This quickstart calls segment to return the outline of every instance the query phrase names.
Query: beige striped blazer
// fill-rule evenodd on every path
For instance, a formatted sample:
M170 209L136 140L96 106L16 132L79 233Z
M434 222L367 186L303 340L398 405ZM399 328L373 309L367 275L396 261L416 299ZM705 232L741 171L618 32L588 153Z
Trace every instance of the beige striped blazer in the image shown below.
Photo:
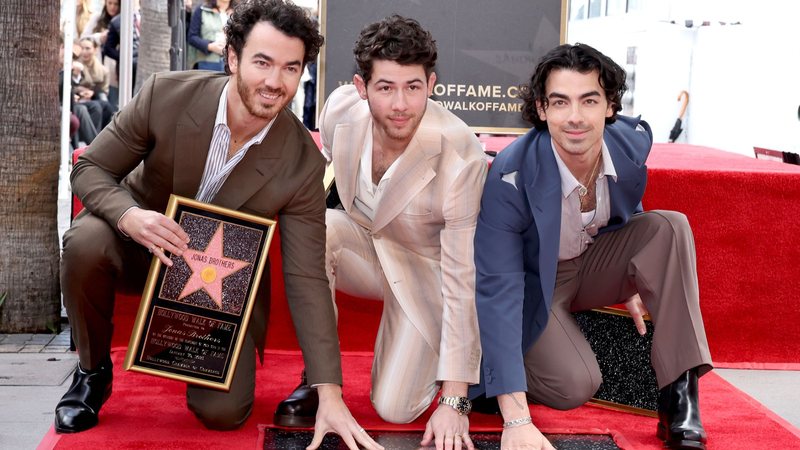
M404 153L371 221L353 205L361 152L368 127L373 126L368 103L360 98L354 86L348 85L336 89L328 99L319 120L323 151L332 159L338 192L345 211L370 233L387 282L404 311L429 345L439 353L437 379L478 383L481 353L475 306L475 275L473 240L487 166L480 142L464 122L432 100L428 100L427 109L418 129Z

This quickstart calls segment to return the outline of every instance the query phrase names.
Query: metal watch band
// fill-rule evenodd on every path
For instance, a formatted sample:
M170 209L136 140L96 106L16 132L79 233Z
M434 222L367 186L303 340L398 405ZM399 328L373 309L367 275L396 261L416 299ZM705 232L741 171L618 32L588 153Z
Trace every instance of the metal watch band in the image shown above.
M466 415L470 413L472 405L468 397L448 396L443 396L439 398L438 404L444 404L449 406L453 408L461 415Z

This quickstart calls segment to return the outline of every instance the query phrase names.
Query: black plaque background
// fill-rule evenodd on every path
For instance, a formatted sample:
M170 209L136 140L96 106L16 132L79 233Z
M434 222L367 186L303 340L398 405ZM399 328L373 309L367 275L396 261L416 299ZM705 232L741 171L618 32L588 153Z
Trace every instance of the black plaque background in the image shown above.
M528 81L538 60L548 51L562 42L562 0L506 0L502 2L487 2L479 0L378 1L374 0L322 0L321 16L326 42L322 49L318 88L318 112L332 91L343 83L350 83L355 72L355 65L352 48L363 26L395 13L414 18L433 34L438 46L437 85L500 86L500 96L482 97L468 97L464 95L434 95L432 99L443 102L458 102L521 103L518 99L509 97L517 86ZM526 131L531 125L523 121L519 112L510 111L470 111L449 109L477 131L504 133L518 133Z
M209 325L204 326L193 323L192 318L210 322L206 309L203 317L183 312L173 308L169 309L154 305L148 317L146 332L140 346L136 361L138 365L193 377L222 382L225 376L227 367L232 355L232 348L238 327L237 323L214 321L219 326ZM207 339L170 340L161 336L166 326L185 331L198 330L200 335L208 335ZM179 318L162 316L156 312L166 313L175 316L187 316L186 320ZM188 365L185 371L177 366L181 363ZM192 365L191 358L202 363ZM174 344L178 347L173 350L170 344ZM174 353L184 353L186 357Z
M230 314L220 311L203 308L186 303L162 299L158 295L168 266L161 264L159 270L154 291L147 310L141 338L135 354L134 365L189 378L189 382L193 379L205 380L216 383L223 383L230 369L230 363L236 343L236 337L242 327L247 325L243 322L243 315ZM205 317L217 321L235 324L234 330L227 332L219 330L214 334L224 342L231 342L225 352L225 366L220 377L160 364L155 364L142 359L144 347L148 341L147 333L151 325L155 308L158 307L182 313ZM257 247L261 251L268 251L263 247L268 238L270 226L245 220L238 218L217 213L178 202L174 217L178 220L183 212L187 212L228 223L254 228L259 228L263 231L259 240ZM248 287L248 293L252 291L257 280L254 274L250 279ZM258 256L253 265L258 264Z
M612 313L599 310L593 310L573 313L597 358L603 378L602 384L593 398L618 405L623 409L630 411L626 407L655 412L657 408L658 389L655 373L652 368L650 354L654 329L651 321L645 320L647 331L644 336L639 335L631 316Z

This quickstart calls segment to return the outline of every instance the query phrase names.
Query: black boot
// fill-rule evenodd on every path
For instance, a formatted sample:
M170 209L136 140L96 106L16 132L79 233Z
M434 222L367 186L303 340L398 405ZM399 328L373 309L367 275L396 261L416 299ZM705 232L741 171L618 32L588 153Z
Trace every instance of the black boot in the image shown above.
M664 441L667 448L676 449L705 449L707 437L701 422L698 399L698 382L697 367L683 373L672 383L659 391L658 406L659 423L656 436Z
M79 363L75 372L71 386L57 405L55 413L55 428L58 433L74 433L87 430L95 426L98 422L98 414L102 406L112 393L112 364L109 358L97 368L90 371L82 369Z
M274 416L274 424L283 427L296 427L309 428L314 426L316 414L318 409L319 401L317 390L310 387L307 383L305 371L303 371L300 384L295 389L290 396L278 404Z

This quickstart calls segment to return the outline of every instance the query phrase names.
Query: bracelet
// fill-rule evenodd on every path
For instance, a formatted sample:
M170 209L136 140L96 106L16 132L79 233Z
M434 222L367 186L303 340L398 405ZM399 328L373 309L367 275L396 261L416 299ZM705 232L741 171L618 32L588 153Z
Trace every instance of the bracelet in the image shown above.
M504 422L502 426L504 429L516 427L532 423L532 419L530 416L522 418L512 420L507 422Z

